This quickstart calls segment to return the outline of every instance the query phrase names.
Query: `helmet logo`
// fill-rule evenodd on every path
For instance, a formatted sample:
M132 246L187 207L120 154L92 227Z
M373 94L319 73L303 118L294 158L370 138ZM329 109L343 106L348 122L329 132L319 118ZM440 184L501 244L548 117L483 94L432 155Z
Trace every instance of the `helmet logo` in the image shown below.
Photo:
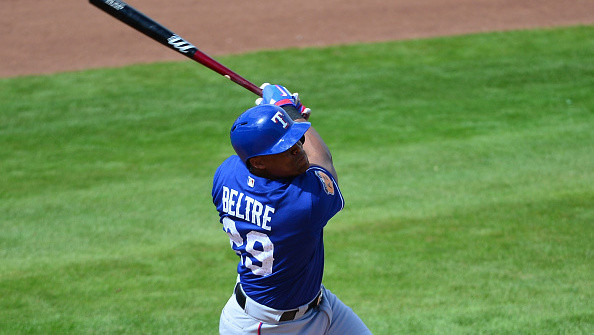
M289 123L285 120L283 118L283 113L279 111L270 119L275 123L281 123L283 127L283 128L287 128L289 125Z

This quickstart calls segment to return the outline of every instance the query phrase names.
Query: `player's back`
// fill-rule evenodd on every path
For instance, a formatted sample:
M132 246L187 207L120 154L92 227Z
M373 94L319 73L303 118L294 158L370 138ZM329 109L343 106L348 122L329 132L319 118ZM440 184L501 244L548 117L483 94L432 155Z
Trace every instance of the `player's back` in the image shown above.
M319 176L320 168L313 168L300 176L287 180L271 180L252 175L237 156L232 156L223 163L216 172L213 184L213 201L220 214L224 230L230 237L232 247L240 257L238 269L244 291L254 300L269 307L280 309L289 309L302 305L315 297L319 290L323 273L324 255L322 230L328 219L342 208L342 198L332 202L326 201L319 194L323 184ZM319 215L322 209L325 215Z

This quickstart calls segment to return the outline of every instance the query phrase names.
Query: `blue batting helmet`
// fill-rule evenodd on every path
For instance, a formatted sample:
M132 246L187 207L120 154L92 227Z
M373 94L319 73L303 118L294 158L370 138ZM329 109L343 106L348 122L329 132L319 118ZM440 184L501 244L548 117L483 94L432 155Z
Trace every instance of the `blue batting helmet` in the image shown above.
M281 153L289 149L302 138L311 125L309 122L294 122L284 110L278 106L266 104L262 104L249 109L239 116L232 126L230 133L231 142L235 151L242 161L246 164L248 159L256 156L276 154Z

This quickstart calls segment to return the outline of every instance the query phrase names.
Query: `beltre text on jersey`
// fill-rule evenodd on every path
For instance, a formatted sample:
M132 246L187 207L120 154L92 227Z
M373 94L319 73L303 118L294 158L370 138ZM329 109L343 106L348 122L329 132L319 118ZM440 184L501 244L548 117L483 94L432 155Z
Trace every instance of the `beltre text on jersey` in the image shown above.
M222 210L226 213L242 220L248 221L270 232L271 228L268 224L272 221L272 216L275 212L275 208L263 204L259 201L236 190L223 185L222 190Z

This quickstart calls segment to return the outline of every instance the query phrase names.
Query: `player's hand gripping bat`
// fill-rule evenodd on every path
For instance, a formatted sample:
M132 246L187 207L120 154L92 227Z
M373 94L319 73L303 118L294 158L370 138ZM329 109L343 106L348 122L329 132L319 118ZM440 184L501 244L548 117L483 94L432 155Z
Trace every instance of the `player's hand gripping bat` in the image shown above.
M216 72L256 94L262 97L262 89L252 83L226 67L201 51L193 45L178 35L174 33L124 2L120 0L89 0L89 2L107 13L160 43L182 54Z

